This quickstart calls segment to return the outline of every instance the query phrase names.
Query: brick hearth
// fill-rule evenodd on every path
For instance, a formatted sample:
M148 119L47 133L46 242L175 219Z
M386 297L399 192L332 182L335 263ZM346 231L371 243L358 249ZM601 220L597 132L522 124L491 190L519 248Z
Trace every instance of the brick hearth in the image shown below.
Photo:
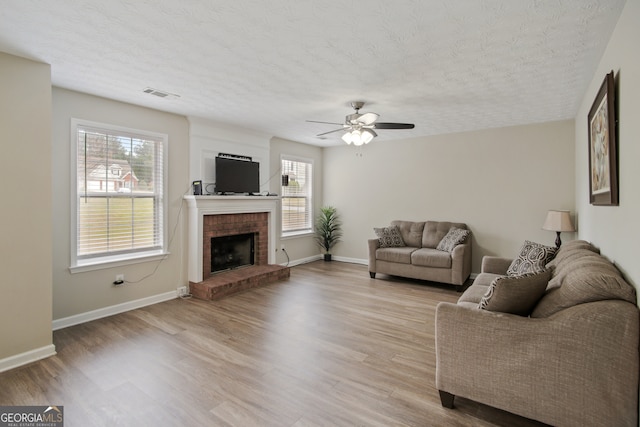
M290 278L290 268L277 265L255 265L215 274L203 281L198 283L190 283L190 291L193 296L200 299L209 300L216 300L232 294L285 279Z
M268 247L269 217L267 212L258 212L254 213L243 213L207 215L203 216L202 241L202 276L204 280L196 283L190 281L190 292L197 298L209 300L218 299L231 294L284 279L288 278L290 274L288 267L268 264ZM249 233L253 233L255 237L254 252L254 265L211 274L211 238Z

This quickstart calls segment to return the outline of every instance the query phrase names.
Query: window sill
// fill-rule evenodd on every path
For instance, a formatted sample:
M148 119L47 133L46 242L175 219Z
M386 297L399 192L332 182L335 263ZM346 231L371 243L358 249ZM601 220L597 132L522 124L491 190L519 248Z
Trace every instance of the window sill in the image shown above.
M303 230L305 231L288 232L284 232L281 234L281 238L283 239L299 237L311 236L314 235L314 232L310 230Z
M164 260L170 253L159 250L159 251L148 252L137 254L117 255L119 256L104 257L99 259L85 260L78 261L75 265L70 266L69 269L72 274L110 268L134 264Z

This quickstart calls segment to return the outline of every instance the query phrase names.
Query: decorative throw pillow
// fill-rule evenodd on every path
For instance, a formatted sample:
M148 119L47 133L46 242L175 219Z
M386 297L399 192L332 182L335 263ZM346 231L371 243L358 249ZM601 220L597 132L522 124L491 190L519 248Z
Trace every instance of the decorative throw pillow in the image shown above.
M478 305L478 309L514 314L524 316L528 316L541 298L545 291L551 275L551 270L547 269L540 272L526 274L518 276L502 276L495 279L490 285Z
M507 271L507 276L513 276L543 271L547 263L549 263L554 257L557 251L557 247L552 247L525 240L517 258L513 260Z
M470 233L469 230L451 227L448 232L441 240L437 245L436 249L441 251L452 252L454 248L465 240Z
M404 247L405 243L397 226L389 226L391 227L378 228L374 228L374 232L378 237L380 243L380 247Z

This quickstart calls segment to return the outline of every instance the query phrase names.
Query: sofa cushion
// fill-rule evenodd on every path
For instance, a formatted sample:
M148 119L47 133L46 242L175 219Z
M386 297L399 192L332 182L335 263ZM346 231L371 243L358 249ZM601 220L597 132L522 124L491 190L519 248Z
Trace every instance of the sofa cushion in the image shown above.
M380 228L374 228L374 231L378 238L380 243L380 248L395 247L402 247L406 245L403 239L397 226L393 225L392 226Z
M451 268L452 259L450 254L451 253L429 248L420 248L411 253L411 264L419 266L424 266L438 268Z
M599 254L599 250L591 245L591 244L583 240L575 240L564 244L559 248L553 260L548 263L547 267L555 268L568 263L570 260L575 259L588 254Z
M458 300L456 304L464 305L461 303L473 303L475 308L477 308L479 303L484 295L487 291L489 285L478 284L477 285L474 280L474 284L468 287L463 293Z
M422 238L425 222L418 222L399 220L395 220L390 223L391 226L397 226L399 230L404 242L406 246L417 247L417 248L422 247Z
M545 267L554 257L558 248L544 245L527 240L526 239L519 252L518 257L515 258L507 270L507 275L512 276L539 272L545 270Z
M540 272L523 274L518 276L502 276L495 279L487 289L479 303L478 308L485 310L528 316L531 312L544 293L552 272L548 269Z
M562 274L553 278L545 294L532 312L532 317L547 317L566 308L581 304L595 301L616 299L623 300L636 304L636 293L634 288L624 280L618 269L604 257L592 252L572 261L563 268ZM551 286L554 280L556 280L555 286Z
M431 248L435 249L444 236L447 234L452 227L463 229L468 229L465 223L455 223L444 221L426 221L422 238L422 242L421 246L425 248Z
M591 264L606 263L606 259L602 258L600 255L585 249L578 249L572 251L564 256L562 260L558 264L550 263L547 265L553 270L552 278L547 289L550 289L561 286L565 279L568 273L574 270L578 267L582 268L590 266Z
M451 253L455 247L459 244L463 243L466 239L470 232L469 230L452 227L437 245L436 249L440 251L445 251Z
M411 263L411 255L417 248L404 246L406 247L396 247L380 248L376 250L376 260L392 262L396 263L409 264Z
M481 273L476 276L476 277L473 282L472 286L479 286L477 285L488 287L496 278L504 276L505 275L500 274L490 273Z

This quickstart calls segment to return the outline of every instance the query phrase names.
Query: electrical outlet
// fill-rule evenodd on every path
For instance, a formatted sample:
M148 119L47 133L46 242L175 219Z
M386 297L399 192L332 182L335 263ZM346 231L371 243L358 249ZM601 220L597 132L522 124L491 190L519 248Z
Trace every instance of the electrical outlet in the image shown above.
M184 296L188 294L188 291L187 286L182 286L177 288L177 293L179 297L180 297Z
M112 283L115 285L120 285L124 284L125 280L124 278L124 274L117 274L116 277L115 281Z

